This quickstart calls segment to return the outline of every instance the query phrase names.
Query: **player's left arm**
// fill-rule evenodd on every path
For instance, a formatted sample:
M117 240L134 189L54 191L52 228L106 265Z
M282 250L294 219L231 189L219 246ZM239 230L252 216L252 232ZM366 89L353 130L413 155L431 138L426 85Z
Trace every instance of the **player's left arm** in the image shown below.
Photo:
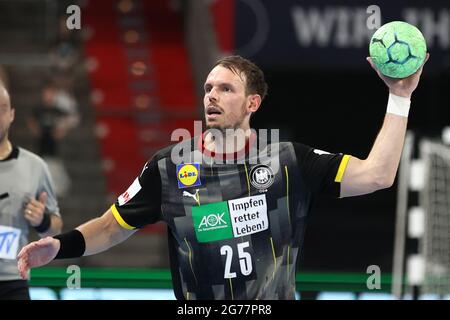
M404 112L405 108L409 108L409 101L414 90L417 88L423 68L423 64L415 74L403 79L395 79L384 76L377 70L370 58L368 58L369 63L375 69L379 76L389 88L390 99L395 108L388 112L385 117L382 127L377 137L368 157L363 160L350 156L341 181L341 186L340 197L347 197L365 194L373 192L377 190L390 187L394 182L400 159L404 143L407 125L407 111ZM429 59L428 53L425 62Z

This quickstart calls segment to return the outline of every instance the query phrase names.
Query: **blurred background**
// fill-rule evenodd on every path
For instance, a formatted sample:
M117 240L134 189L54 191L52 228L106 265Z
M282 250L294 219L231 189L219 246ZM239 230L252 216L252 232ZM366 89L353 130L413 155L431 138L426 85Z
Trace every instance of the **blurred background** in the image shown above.
M55 180L66 231L103 213L131 183L154 152L170 143L170 133L177 128L193 129L193 121L202 119L203 82L213 63L223 55L240 54L254 61L265 71L269 93L261 109L253 118L253 128L279 128L282 140L289 139L331 152L340 152L366 158L385 116L388 91L366 60L370 38L374 31L365 24L375 11L367 11L372 1L302 0L112 0L108 1L0 0L0 76L8 85L17 116L10 135L12 142L40 154L48 162ZM299 259L298 288L300 298L311 299L327 297L357 299L364 293L378 293L381 298L393 298L394 278L400 279L395 294L417 296L419 291L440 299L450 294L448 281L450 270L449 152L442 141L442 132L450 123L450 3L444 0L429 1L377 1L382 24L395 20L405 20L417 26L424 34L431 57L424 70L421 82L413 97L409 121L410 138L403 165L406 169L392 188L362 197L338 200L324 199L317 204L310 218L302 254ZM165 226L158 224L146 228L122 244L104 253L86 258L53 262L49 267L33 270L31 284L42 297L53 298L66 284L66 265L75 264L82 268L82 288L89 288L78 296L71 290L66 297L100 298L99 288L171 288ZM411 269L427 270L427 254L439 260L438 274L448 282L423 290L423 280L408 282L409 255L423 259ZM437 172L433 178L419 178L419 187L410 187L411 176L422 176L424 171L407 171L421 154L421 140L438 144L431 166ZM411 233L410 208L426 208L435 197L439 203L432 216L423 209L419 215L419 233ZM367 268L372 265L380 267L383 285L375 292L367 289ZM154 291L156 299L171 298L170 291ZM116 291L109 299L125 297L123 291ZM439 179L439 188L426 188ZM439 243L438 251L429 245ZM434 224L440 227L439 232L431 228Z

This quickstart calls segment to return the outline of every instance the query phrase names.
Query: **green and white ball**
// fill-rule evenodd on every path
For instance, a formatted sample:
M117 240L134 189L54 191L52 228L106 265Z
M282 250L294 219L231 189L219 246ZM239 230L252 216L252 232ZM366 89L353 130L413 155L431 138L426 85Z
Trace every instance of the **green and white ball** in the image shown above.
M425 39L419 29L412 25L401 21L393 21L381 26L372 36L369 47L370 56L378 69L381 73L389 77L396 78L404 78L409 76L417 71L423 63L426 56L427 49Z

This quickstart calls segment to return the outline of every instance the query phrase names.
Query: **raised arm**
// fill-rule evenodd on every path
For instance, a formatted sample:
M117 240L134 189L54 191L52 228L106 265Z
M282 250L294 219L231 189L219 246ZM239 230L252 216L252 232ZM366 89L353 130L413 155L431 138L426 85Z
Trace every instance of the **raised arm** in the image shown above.
M100 217L92 220L76 228L75 230L65 234L63 241L63 248L61 246L61 241L55 238L47 237L29 244L22 249L18 256L18 266L21 277L27 279L29 269L47 264L55 258L62 248L65 253L63 257L69 257L71 254L74 257L83 255L84 256L95 254L106 250L122 242L134 233L139 229L129 230L121 227L117 222L110 208Z
M381 129L377 137L369 155L366 159L362 160L352 156L350 157L341 182L341 197L346 197L360 195L370 193L377 190L390 187L394 182L400 159L407 127L408 113L410 100L413 92L417 87L422 72L423 66L414 74L404 79L395 79L384 76L375 67L369 57L368 61L389 88L389 95L388 110ZM429 59L428 53L425 62Z

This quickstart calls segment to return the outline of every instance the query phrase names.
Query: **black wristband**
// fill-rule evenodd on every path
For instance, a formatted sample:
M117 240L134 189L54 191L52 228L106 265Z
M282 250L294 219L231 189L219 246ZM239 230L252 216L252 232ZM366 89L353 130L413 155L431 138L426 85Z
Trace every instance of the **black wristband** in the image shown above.
M66 233L57 235L52 238L60 240L60 248L57 255L56 255L55 259L59 259L74 258L80 257L84 254L86 246L85 241L83 234L79 231L75 229Z
M45 233L50 228L51 224L51 218L49 213L44 213L43 215L43 219L39 226L34 227L35 230L39 233Z

